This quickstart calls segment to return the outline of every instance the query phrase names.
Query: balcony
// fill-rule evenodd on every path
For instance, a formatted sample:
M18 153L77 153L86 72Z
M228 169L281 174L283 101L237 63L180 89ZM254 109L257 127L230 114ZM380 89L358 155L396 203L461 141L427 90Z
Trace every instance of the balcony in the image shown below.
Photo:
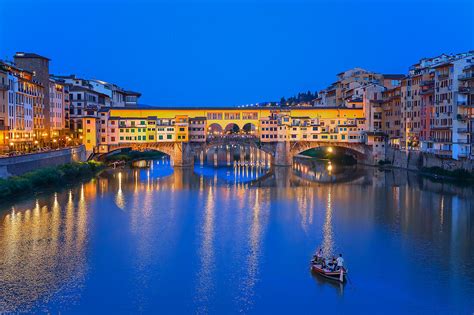
M459 93L462 94L471 94L469 93L474 92L474 90L470 87L459 87L458 90Z
M434 92L434 88L432 87L430 88L421 89L420 94L421 95L433 94Z
M451 155L452 153L452 151L450 150L438 149L434 149L433 152L434 154L446 156L447 155Z
M458 79L462 81L469 80L470 80L474 79L474 72L472 72L468 73L462 74L458 76Z
M443 73L438 75L438 80L443 80L448 78L449 76L449 74L447 73Z
M424 80L420 82L420 86L434 86L434 80Z
M469 119L469 115L465 114L457 114L457 117L456 115L457 120L462 121L468 120Z
M438 138L430 137L430 140L435 143L451 143L451 140L446 138Z

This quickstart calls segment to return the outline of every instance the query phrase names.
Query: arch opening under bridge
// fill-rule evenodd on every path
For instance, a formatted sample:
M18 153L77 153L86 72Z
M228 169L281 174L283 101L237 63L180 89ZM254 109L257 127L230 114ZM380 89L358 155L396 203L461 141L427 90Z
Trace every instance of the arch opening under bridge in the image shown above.
M255 136L257 135L258 128L255 124L251 123L246 123L242 128L242 133L246 135L250 135Z
M324 142L304 141L293 143L291 147L290 152L293 157L300 154L313 149L319 150L324 150L328 153L335 154L339 152L343 152L343 153L351 156L358 161L364 161L368 159L371 154L371 148L361 143L339 142Z
M228 123L224 129L224 134L227 135L236 135L240 134L240 127L235 123Z

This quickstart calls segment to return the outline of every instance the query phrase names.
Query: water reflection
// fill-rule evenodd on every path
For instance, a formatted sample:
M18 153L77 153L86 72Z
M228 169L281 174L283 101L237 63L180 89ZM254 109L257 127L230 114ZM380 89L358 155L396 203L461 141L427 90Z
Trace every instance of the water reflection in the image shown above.
M214 283L213 278L215 271L214 259L215 254L214 243L214 218L215 206L214 202L215 198L214 193L214 188L210 187L207 190L207 194L204 217L204 223L202 226L202 243L199 251L200 263L200 267L197 275L198 279L198 284L196 292L197 313L209 313L210 302L214 293Z
M235 166L257 166L269 168L271 163L271 155L253 146L237 145L219 145L200 152L199 153L196 158L196 164L203 166L212 166L217 167L228 166L226 167Z
M304 180L317 183L347 182L360 180L364 175L363 171L355 165L351 166L337 165L328 160L327 161L301 158L297 158L292 166L294 174Z
M333 229L332 224L332 202L331 187L328 187L327 192L327 198L325 215L325 219L323 227L323 240L322 247L324 255L327 256L335 254L334 249Z
M253 195L254 199L252 207L251 218L252 216L248 244L249 252L246 258L246 270L244 275L240 280L240 293L237 299L239 307L239 312L247 313L251 310L253 305L255 302L255 288L259 280L260 266L262 258L262 241L264 232L268 222L268 196L265 191L256 190Z
M374 311L388 306L402 314L419 305L422 311L465 313L474 307L470 298L474 293L474 228L473 189L433 182L403 171L382 172L374 168L333 166L329 171L327 164L304 160L289 168L268 169L255 163L215 167L210 165L173 169L167 160L151 161L148 168L112 170L89 182L0 208L0 311L91 313L102 303L111 308L102 312L135 310L185 313L195 310L202 313L255 312L303 312L309 308L318 308L322 299L332 307L340 307L347 313L362 303ZM307 272L307 262L319 245L326 254L341 250L346 257L358 291L346 289L342 305L333 299L335 291L324 282L315 282Z
M87 270L86 246L87 242L87 205L83 186L62 194L55 193L51 196L25 202L18 205L19 212L15 206L10 211L3 215L0 228L0 290L0 311L21 312L27 311L35 307L39 310L46 310L45 305L47 301L54 300L61 304L64 300L72 305L78 302Z

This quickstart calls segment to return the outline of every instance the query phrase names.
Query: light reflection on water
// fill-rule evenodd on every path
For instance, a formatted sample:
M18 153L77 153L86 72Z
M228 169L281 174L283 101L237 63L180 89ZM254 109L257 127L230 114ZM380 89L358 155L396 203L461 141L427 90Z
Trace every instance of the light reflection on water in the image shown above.
M321 308L321 300L330 308L348 312L361 305L369 312L384 310L395 313L412 311L466 313L473 309L474 279L474 229L472 188L436 183L402 171L381 172L374 168L333 166L329 173L326 162L296 161L292 168L268 169L265 164L248 161L215 167L208 165L173 169L167 159L151 162L149 168L112 170L87 183L3 207L0 216L0 311L63 312L97 313L102 312L241 313L302 313L313 308ZM357 290L350 287L343 291L313 277L308 271L308 260L319 246L327 253L343 252Z

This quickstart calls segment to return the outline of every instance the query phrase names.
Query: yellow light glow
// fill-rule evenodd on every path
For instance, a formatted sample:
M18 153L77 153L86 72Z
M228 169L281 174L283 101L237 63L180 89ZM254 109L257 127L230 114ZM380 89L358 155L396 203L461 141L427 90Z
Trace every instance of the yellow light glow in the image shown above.
M333 152L333 148L332 147L328 147L327 150L328 153L332 153Z

